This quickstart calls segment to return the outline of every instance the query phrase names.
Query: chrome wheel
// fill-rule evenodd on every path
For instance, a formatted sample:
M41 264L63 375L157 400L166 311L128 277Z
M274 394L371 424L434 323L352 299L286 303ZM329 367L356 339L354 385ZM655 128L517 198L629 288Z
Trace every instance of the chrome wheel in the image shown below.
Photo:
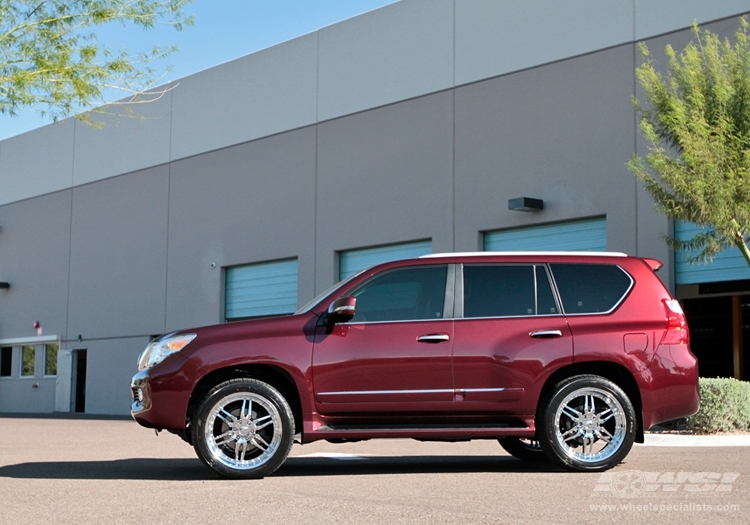
M201 460L210 468L223 476L239 478L258 478L272 473L283 463L291 448L294 432L294 421L291 409L280 393L268 384L252 379L234 379L218 385L207 394L195 415L193 425L193 440L196 451Z
M281 424L279 412L268 400L250 392L240 392L223 398L215 404L209 413L205 427L205 440L213 457L222 464L232 469L245 470L253 469L268 461L279 448L281 441Z
M621 462L630 450L634 441L636 420L634 409L626 394L613 382L599 376L577 376L561 382L554 388L544 410L538 419L538 435L547 456L568 469L583 471L603 471Z
M555 413L555 425L557 442L567 455L580 461L591 462L607 460L618 451L624 440L627 423L620 403L609 393L601 389L589 388L577 390L565 397Z

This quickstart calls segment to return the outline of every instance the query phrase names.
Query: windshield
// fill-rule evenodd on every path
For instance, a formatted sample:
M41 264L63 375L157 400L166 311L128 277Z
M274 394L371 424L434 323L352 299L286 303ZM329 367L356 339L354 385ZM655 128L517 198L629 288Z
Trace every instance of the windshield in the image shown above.
M304 305L295 312L295 315L301 314L306 312L316 305L325 297L330 294L335 290L340 287L344 285L364 272L366 270L361 270L343 280L336 283L317 296L309 302Z

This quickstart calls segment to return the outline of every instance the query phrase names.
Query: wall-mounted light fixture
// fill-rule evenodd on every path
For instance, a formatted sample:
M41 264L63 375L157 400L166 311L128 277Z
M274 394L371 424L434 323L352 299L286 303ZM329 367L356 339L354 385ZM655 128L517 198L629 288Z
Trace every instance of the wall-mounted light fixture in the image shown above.
M508 204L508 209L514 211L520 211L527 212L538 211L543 210L544 206L543 204L543 200L539 199L532 198L526 197L518 197L520 198L509 199Z

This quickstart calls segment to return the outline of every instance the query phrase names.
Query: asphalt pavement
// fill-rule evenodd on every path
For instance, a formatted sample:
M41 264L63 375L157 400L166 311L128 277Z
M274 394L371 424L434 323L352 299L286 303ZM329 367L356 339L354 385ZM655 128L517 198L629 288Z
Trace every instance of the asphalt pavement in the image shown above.
M262 523L311 524L480 524L535 523L550 524L613 523L750 524L750 436L680 436L668 434L648 434L646 445L636 445L622 465L604 473L574 473L562 471L547 463L527 463L508 456L494 440L457 443L423 443L411 440L380 440L343 444L316 443L293 447L291 456L277 473L259 481L220 480L198 461L191 447L168 433L155 434L126 419L79 419L0 416L0 524L127 524L134 523L165 524Z

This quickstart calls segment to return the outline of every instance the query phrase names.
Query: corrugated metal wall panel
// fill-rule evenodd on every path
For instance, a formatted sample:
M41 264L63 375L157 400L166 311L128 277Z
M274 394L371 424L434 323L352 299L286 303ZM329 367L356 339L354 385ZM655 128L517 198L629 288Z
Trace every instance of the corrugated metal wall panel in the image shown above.
M533 226L488 232L484 233L484 251L607 251L606 217L599 218L571 221L546 225Z
M422 241L377 247L343 251L339 255L339 279L342 280L351 275L359 271L381 263L410 258L430 254L432 251L431 239L426 241Z
M690 264L687 260L691 252L675 251L675 281L678 285L737 280L750 279L750 269L740 251L733 247L720 252L709 264L698 263ZM679 240L686 241L693 237L702 228L692 223L677 220L674 227L674 235Z
M234 319L291 313L297 309L298 293L298 267L297 258L288 260L253 264L228 268L226 272L225 315L226 319Z

